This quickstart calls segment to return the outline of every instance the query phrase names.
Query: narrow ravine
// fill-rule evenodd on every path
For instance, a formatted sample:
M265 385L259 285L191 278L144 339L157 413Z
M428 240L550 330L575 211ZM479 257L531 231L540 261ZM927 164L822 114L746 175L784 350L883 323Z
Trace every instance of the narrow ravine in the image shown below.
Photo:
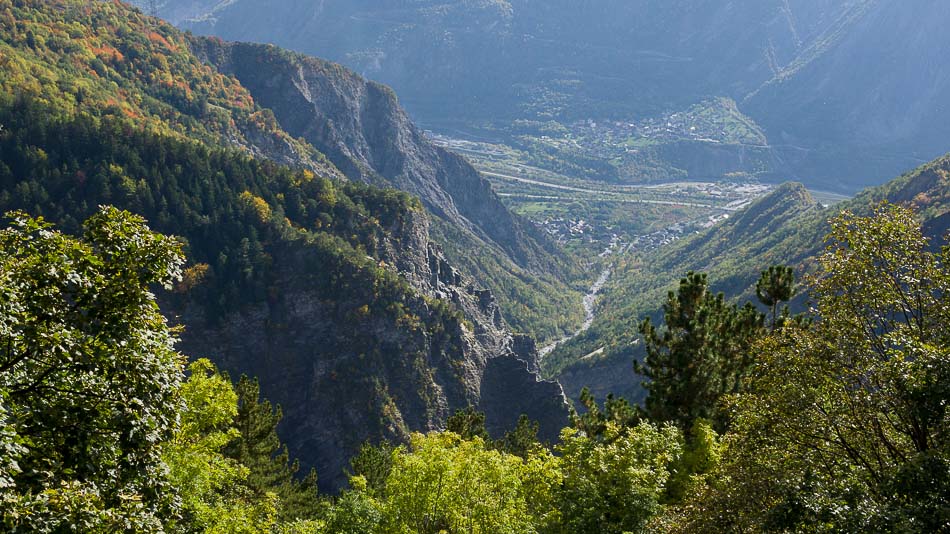
M579 329L568 335L540 349L539 354L542 359L550 353L561 344L565 343L575 338L585 332L591 327L596 315L596 309L595 305L597 297L600 291L609 279L613 270L609 267L604 269L596 281L591 286L588 292L583 299L583 304L585 311L585 320Z

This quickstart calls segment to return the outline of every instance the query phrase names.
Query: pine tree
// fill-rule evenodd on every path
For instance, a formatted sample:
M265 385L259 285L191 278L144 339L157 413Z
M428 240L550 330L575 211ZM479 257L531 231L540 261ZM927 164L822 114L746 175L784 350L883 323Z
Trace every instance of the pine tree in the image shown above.
M378 445L374 445L367 441L362 445L358 454L351 459L350 463L352 471L352 476L361 476L366 482L366 489L373 497L383 497L384 493L386 480L391 471L393 462L393 453L396 447L388 441L383 441Z
M605 400L603 409L597 404L596 399L585 386L580 393L580 403L584 408L584 414L572 414L572 426L589 437L598 439L602 437L609 423L613 424L615 428L626 429L635 425L640 421L640 415L634 407L621 397L614 397L613 394L608 394Z
M463 409L457 410L453 416L449 417L446 424L446 430L457 434L467 441L475 437L480 437L486 442L490 442L490 437L485 426L485 414L476 410L470 406Z
M660 332L648 317L638 328L645 341L647 354L643 363L635 362L635 370L649 379L645 384L648 394L645 404L645 414L654 421L675 421L684 431L689 429L698 417L723 422L717 404L721 395L737 391L741 388L741 381L750 364L749 346L762 328L763 318L749 303L740 308L736 305L728 305L721 293L714 295L709 289L705 273L690 272L681 280L678 291L669 293L664 309L665 329Z
M795 282L793 270L790 266L774 265L761 272L761 276L756 285L756 293L759 301L770 308L770 330L775 330L782 322L778 315L778 306L783 302L788 302L795 295Z
M542 446L538 439L539 423L535 421L530 420L527 415L521 414L517 424L513 430L506 432L503 438L495 442L495 448L502 452L515 455L526 459L532 451L536 450Z
M297 461L290 462L287 446L281 443L276 428L283 416L280 407L273 407L269 401L260 398L260 389L258 381L242 376L235 388L238 396L238 412L233 423L241 435L229 443L225 450L226 455L235 459L250 469L248 484L254 491L260 494L271 491L280 496L282 521L297 518L312 518L319 514L322 507L317 491L317 472L312 471L302 480L294 478L300 467Z

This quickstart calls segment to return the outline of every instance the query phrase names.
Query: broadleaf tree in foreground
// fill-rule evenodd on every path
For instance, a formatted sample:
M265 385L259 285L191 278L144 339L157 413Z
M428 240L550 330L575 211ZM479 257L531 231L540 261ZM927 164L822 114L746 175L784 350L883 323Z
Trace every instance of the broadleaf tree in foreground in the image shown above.
M821 272L809 281L816 304L811 322L791 322L756 344L758 361L747 391L733 398L734 431L726 437L726 450L711 482L695 492L684 509L679 528L686 533L700 527L713 530L845 532L937 532L950 530L950 353L950 269L947 265L947 249L934 254L911 210L882 204L871 217L860 217L846 212L833 220L827 250L820 258Z

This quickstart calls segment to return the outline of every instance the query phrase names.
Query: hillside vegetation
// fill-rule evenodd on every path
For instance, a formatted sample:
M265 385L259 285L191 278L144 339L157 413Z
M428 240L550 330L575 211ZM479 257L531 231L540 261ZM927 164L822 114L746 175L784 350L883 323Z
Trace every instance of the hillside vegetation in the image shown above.
M829 231L828 220L844 210L866 215L883 199L913 208L924 225L927 234L937 239L949 229L947 199L950 157L943 157L878 187L867 189L852 199L829 207L821 207L800 184L785 184L718 225L648 254L630 254L622 259L598 304L600 312L590 331L558 349L544 360L546 372L556 375L573 366L565 386L571 396L576 396L586 381L604 395L611 389L637 399L642 395L628 362L643 355L635 324L644 317L657 317L664 295L674 287L676 280L690 271L708 272L713 288L741 300L754 297L754 287L761 271L775 264L791 265L799 277L814 271L816 257L822 248L821 237ZM611 376L610 385L600 383L593 377ZM580 358L602 348L602 352L579 363ZM800 308L805 303L796 301Z
M643 369L651 378L645 409L611 398L602 409L585 393L586 414L574 417L553 448L537 440L538 427L525 417L500 440L487 437L484 416L470 409L455 412L444 431L411 435L408 445L364 444L350 462L349 487L335 498L315 493L312 474L302 483L291 478L296 470L273 431L280 417L247 378L233 385L206 360L195 361L184 375L183 359L148 287L181 280L181 243L149 231L140 217L106 207L86 221L82 238L65 237L45 222L18 213L0 235L0 295L8 305L0 313L9 341L0 359L0 390L3 394L0 521L10 530L110 532L383 533L423 532L534 533L719 532L840 531L937 532L950 526L950 445L947 440L948 324L946 300L950 281L942 254L932 254L912 211L882 204L868 218L845 213L832 220L827 250L818 260L819 275L806 282L818 305L808 315L764 317L746 305L741 324L726 318L739 310L709 292L705 275L690 275L670 296ZM788 279L763 290L783 302L792 296Z
M183 327L181 348L189 354L208 357L230 373L260 376L262 392L285 407L286 418L281 434L305 468L319 467L322 487L332 489L344 484L343 465L365 439L407 440L411 431L440 428L453 409L475 405L491 414L490 428L504 432L524 412L543 422L542 432L554 437L566 420L567 410L558 385L537 381L533 344L514 338L493 295L451 264L428 235L429 218L421 201L405 192L344 180L339 169L306 141L285 133L272 111L261 108L241 83L197 59L188 36L119 2L1 2L3 54L10 67L0 71L0 211L19 210L55 223L66 233L80 232L82 221L107 204L145 216L155 230L181 238L188 262L180 283L158 294L166 316ZM504 402L480 396L482 387L513 399Z

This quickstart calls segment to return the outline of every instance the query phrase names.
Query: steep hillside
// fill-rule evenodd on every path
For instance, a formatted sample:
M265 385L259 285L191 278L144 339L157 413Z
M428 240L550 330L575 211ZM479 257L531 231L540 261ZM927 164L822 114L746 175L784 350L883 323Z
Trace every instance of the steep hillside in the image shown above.
M837 30L804 51L799 58L746 98L742 105L766 130L781 166L793 177L855 190L863 185L876 184L945 152L950 134L950 111L945 104L950 98L950 78L945 69L943 56L935 51L949 49L950 37L944 29L950 19L950 5L924 0L876 0L857 7L840 20Z
M819 206L800 184L787 183L719 225L652 253L625 258L599 303L600 314L588 332L549 355L544 362L545 372L558 376L570 396L576 396L583 385L591 385L600 396L610 392L625 393L635 399L641 395L630 362L641 353L636 326L645 316L657 316L667 291L673 288L677 280L691 270L707 272L714 289L743 300L754 300L754 285L761 270L778 263L794 266L799 277L813 268L813 258L824 246L822 239L828 232L827 220L843 210L867 215L882 199L912 207L917 211L936 247L950 228L950 157L945 156L881 186L868 189L852 199L829 208Z
M760 271L775 263L796 263L821 245L822 227L816 222L825 220L827 213L800 184L788 183L716 226L645 255L633 255L623 258L597 304L599 312L590 330L546 357L544 363L545 372L559 377L569 395L576 397L582 387L589 386L602 397L611 391L635 400L642 394L637 387L632 367L632 360L640 355L638 324L644 317L657 315L668 291L690 270L707 272L715 290L747 299Z
M3 64L0 87L6 95L29 95L65 111L90 113L96 115L124 115L156 133L239 147L256 156L265 156L280 163L302 166L329 176L341 176L325 157L308 144L299 142L280 128L270 113L256 105L250 93L235 80L219 73L191 53L186 36L169 25L146 17L122 4L109 2L6 2L0 2L0 60Z
M564 281L577 276L575 264L530 223L507 210L484 178L460 156L435 146L413 125L389 88L366 80L339 65L264 45L223 42L217 39L195 39L191 45L198 55L221 71L238 79L260 105L271 110L282 127L292 135L303 139L321 151L351 179L398 188L420 197L430 212L436 215L447 254L495 292L514 328L546 338L572 326L582 315L577 294L568 288Z
M8 22L1 27L5 90L11 94L31 93L62 107L96 113L121 113L159 132L239 147L251 154L283 164L308 168L324 176L344 177L397 188L418 195L435 215L446 222L455 242L446 243L449 255L496 293L514 329L543 338L553 338L577 326L584 318L579 293L570 288L567 281L578 276L577 266L531 225L508 211L471 166L457 156L429 144L408 119L389 88L366 81L338 65L267 47L234 45L191 38L167 24L144 16L124 4L107 2L79 3L57 1L49 4L38 2L4 10ZM531 308L523 307L518 297L531 294Z
M70 232L100 204L111 204L145 215L156 230L184 238L189 261L184 281L172 292L160 295L166 313L184 325L183 349L193 355L210 357L234 374L260 375L263 394L282 405L286 417L281 432L305 467L317 466L324 488L340 487L344 463L365 439L405 439L410 431L441 428L452 411L472 404L490 414L489 424L495 432L512 426L521 412L541 421L543 435L550 440L566 422L567 409L559 385L537 380L537 354L531 341L511 334L491 293L454 268L428 236L429 218L420 201L405 193L335 179L343 174L307 142L287 133L236 79L224 76L192 55L185 36L116 2L0 2L4 67L0 75L0 211L19 208L56 222ZM273 163L274 146L284 147L295 168ZM86 56L102 52L112 62L104 68ZM166 92L164 79L182 91Z

